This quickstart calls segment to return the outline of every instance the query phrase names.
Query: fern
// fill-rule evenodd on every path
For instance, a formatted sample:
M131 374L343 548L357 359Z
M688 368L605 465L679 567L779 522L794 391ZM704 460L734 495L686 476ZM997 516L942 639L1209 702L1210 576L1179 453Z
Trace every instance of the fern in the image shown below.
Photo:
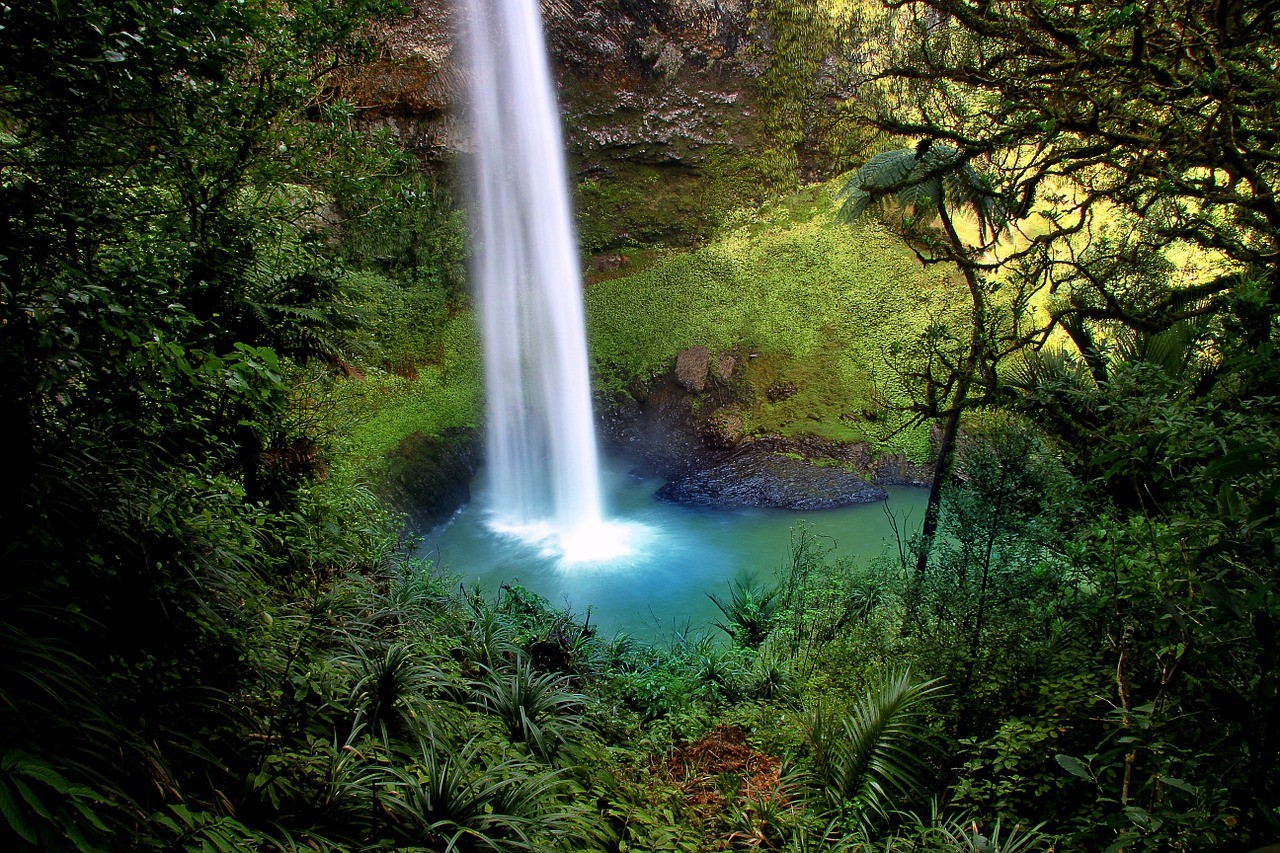
M830 806L843 816L854 818L866 828L874 818L886 816L895 795L910 795L919 791L924 767L921 757L922 747L928 743L922 717L929 701L937 697L942 689L937 680L913 684L906 669L887 674L881 684L870 690L850 712L835 720L822 709L814 711L804 725L804 736L812 754L814 766L813 778Z
M838 193L843 202L836 215L841 221L851 222L859 218L872 203L885 204L892 202L917 213L928 213L945 203L953 210L967 210L975 216L983 239L1000 228L1008 217L989 181L979 172L958 149L945 143L925 141L915 148L903 148L877 154L859 168Z

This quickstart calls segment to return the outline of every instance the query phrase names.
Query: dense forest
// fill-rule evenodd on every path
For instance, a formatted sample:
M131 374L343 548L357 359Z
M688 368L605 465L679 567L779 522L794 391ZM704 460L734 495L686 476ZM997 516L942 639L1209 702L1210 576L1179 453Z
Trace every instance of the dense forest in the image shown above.
M691 317L704 284L751 316L755 345L792 341L799 321L846 334L816 281L854 288L858 259L934 282L935 303L912 307L912 324L855 356L883 361L883 381L853 427L831 400L868 384L811 369L786 421L744 409L745 430L873 440L926 462L933 473L927 516L882 560L850 562L798 525L776 583L742 578L712 593L723 619L654 644L612 635L513 584L490 590L459 583L467 568L416 559L400 507L387 498L388 455L407 434L476 426L479 382L466 279L466 219L451 172L363 113L353 79L386 58L387 27L444 12L393 0L12 0L0 4L0 416L12 441L0 503L0 844L9 850L1248 851L1280 843L1280 164L1280 6L1258 0L1129 3L1118 0L758 0L748 4L754 148L692 168L653 168L634 186L605 169L580 174L575 199L585 246L629 265L588 277L587 299L601 405L654 374L690 343L644 307L680 299ZM882 299L903 301L918 279L865 275ZM663 2L620 4L664 30ZM665 180L706 202L685 211L662 189ZM675 53L633 50L660 77ZM694 224L659 222L645 195Z

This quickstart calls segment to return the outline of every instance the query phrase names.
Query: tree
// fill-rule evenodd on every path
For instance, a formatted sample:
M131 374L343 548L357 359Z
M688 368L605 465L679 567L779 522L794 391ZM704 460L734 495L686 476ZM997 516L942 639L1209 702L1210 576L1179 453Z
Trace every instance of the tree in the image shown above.
M955 214L965 210L975 216L984 243L1002 227L1006 216L994 191L965 155L950 144L926 138L914 148L905 148L879 153L859 168L841 190L845 200L838 214L847 223L859 218L871 205L896 205L917 216L936 214L945 238L943 260L971 258L973 251L963 242L952 219ZM971 323L968 347L959 364L951 365L943 378L926 377L926 400L921 415L945 420L921 533L922 541L917 558L916 579L924 576L939 520L943 486L950 472L962 413L966 405L970 386L976 375L993 376L996 358L990 342L987 289L974 264L965 262L958 264L971 296ZM927 246L939 243L917 228L912 235ZM918 250L921 260L931 264L940 257L926 249Z
M1280 290L1280 202L1277 198L1280 82L1274 72L1274 39L1280 8L1257 0L1228 3L1200 0L1185 4L1129 4L1118 1L1053 3L1030 0L972 3L961 0L913 0L891 4L894 12L873 23L887 48L863 68L882 105L874 121L882 131L945 141L971 159L989 158L1001 201L1015 220L1037 215L1041 229L1018 254L1003 257L1005 267L1020 259L1037 260L1035 286L1072 285L1072 297L1050 313L1048 326L1072 315L1156 329L1193 315L1230 310L1241 299L1255 301L1250 282L1262 281L1262 305L1247 321L1254 338L1266 337ZM1118 213L1143 226L1131 241L1117 245L1117 258L1185 242L1229 260L1231 265L1205 268L1173 291L1136 298L1102 280L1087 280L1069 243L1096 232ZM1028 339L1045 332L1044 326L1027 331Z
M329 354L351 342L317 210L323 196L323 154L345 129L328 121L321 83L329 70L361 52L358 35L377 2L193 2L84 0L0 5L0 360L0 417L14 438L0 508L5 592L0 597L0 644L6 664L0 691L0 749L8 776L39 773L56 792L74 797L75 808L54 812L28 800L8 826L32 843L41 823L66 845L114 828L135 827L168 791L183 790L184 804L217 802L232 753L226 710L214 697L243 678L247 614L264 593L265 577L283 584L306 558L289 544L302 521L298 494L267 495L261 470L288 403L289 360Z
M931 251L1006 288L999 351L1029 347L1039 375L1031 403L1047 419L1087 435L1059 444L1073 455L1092 495L1075 560L1100 602L1101 666L1113 676L1115 713L1106 740L1087 751L1105 757L1109 809L1103 832L1085 844L1238 846L1275 837L1280 778L1269 758L1278 739L1280 676L1276 648L1277 483L1275 369L1280 309L1280 78L1275 73L1280 8L1260 0L1179 3L908 0L893 3L872 40L881 48L864 66L866 88L880 99L875 124L881 131L949 144L968 159L987 163L994 192L1013 221L1033 223L1007 251L983 254L939 240ZM1016 376L978 375L992 399L1024 405ZM1060 331L1072 344L1056 353Z

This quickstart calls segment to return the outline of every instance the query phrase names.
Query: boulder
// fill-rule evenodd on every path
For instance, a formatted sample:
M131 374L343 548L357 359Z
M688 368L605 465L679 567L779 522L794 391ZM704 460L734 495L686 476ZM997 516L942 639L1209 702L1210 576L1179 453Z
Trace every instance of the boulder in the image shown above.
M593 256L590 261L590 267L593 272L603 272L616 270L621 268L626 265L627 261L626 257L620 253L606 253Z
M678 382L686 389L693 392L702 392L707 386L709 367L708 359L710 354L708 348L703 346L692 346L680 352L677 357L675 371Z
M796 395L797 389L793 382L786 381L776 383L770 386L766 391L766 396L769 401L774 403L784 401Z
M730 353L721 353L718 358L717 367L717 374L721 380L727 382L732 378L734 370L736 366L736 359L734 355Z
M714 412L699 423L700 433L706 445L717 450L724 450L736 448L745 439L745 428L741 417L737 414L729 411L720 410Z

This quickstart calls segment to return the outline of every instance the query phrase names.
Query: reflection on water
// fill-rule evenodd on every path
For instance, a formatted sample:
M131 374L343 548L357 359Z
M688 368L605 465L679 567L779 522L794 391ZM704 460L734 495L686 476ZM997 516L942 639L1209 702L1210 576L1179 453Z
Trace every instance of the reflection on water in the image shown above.
M472 502L427 536L418 553L440 563L491 595L504 583L516 583L582 615L590 607L593 622L606 634L624 630L642 639L656 639L687 623L711 625L718 613L705 593L723 593L730 579L747 572L762 580L775 578L788 561L791 529L802 522L833 545L837 556L867 558L889 553L895 548L888 508L906 536L918 530L928 491L914 488L889 488L889 502L822 511L799 512L759 509L716 511L667 504L651 497L663 481L630 476L624 458L603 458L602 478L612 529L604 534L608 542L592 541L589 547L623 554L600 562L587 557L567 561L540 545L535 531L494 531L482 508L487 505L482 476L477 478Z

